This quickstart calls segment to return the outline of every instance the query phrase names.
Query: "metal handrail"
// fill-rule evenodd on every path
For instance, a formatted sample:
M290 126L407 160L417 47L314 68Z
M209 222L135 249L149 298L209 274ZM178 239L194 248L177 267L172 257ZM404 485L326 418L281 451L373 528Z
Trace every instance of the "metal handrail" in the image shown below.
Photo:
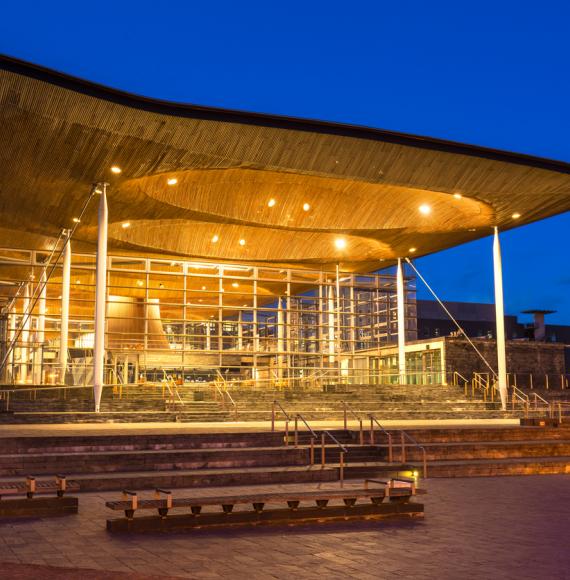
M427 479L428 475L428 471L427 458L426 451L424 446L418 443L416 439L405 431L401 430L401 445L402 459L402 463L406 463L405 438L411 441L414 446L420 449L422 453L423 473L423 478Z
M232 406L234 411L234 416L237 421L238 415L238 408L236 403L231 395L228 390L227 386L227 382L225 378L222 374L218 368L217 374L224 388L222 389L220 388L218 383L214 380L214 384L219 392L222 394L222 401L224 401L224 396L227 396L229 402Z
M289 444L289 423L291 422L291 418L289 414L285 410L279 401L274 400L272 404L271 427L271 431L273 432L275 431L276 409L277 406L285 416L285 430L284 441L286 446L290 445Z
M387 436L388 440L388 459L389 463L393 463L393 455L392 434L387 431L380 423L374 415L370 414L369 416L370 420L370 444L374 446L374 423L376 423L382 432Z
M469 382L467 378L466 378L460 373L454 370L453 375L453 379L454 385L459 386L458 381L458 377L463 381L464 385L464 393L467 397L468 391L468 386Z
M343 405L344 429L347 430L348 428L348 412L359 422L359 437L360 445L364 445L364 441L363 422L362 418L358 415L356 413L350 406L346 401L341 401Z
M339 475L340 487L343 487L344 483L344 475L345 455L349 450L343 445L327 430L323 430L321 433L321 464L323 468L326 464L326 442L325 440L327 435L331 438L336 445L340 448L339 459Z
M538 407L538 400L540 400L546 406L547 412L550 417L553 417L553 406L551 403L535 392L532 393L532 394L534 398L534 409L536 410ZM527 396L528 401L529 407L530 405L530 399L528 395Z

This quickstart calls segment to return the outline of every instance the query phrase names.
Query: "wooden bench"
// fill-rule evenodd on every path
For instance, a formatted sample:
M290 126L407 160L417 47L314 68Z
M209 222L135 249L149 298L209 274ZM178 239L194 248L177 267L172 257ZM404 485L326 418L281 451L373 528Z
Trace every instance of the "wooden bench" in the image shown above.
M122 500L106 502L106 507L114 511L124 511L125 518L106 521L109 531L145 531L150 530L200 527L238 524L281 523L303 523L311 521L362 519L387 517L402 513L415 516L423 514L423 505L411 503L411 510L395 505L408 504L411 497L425 491L416 489L414 481L406 478L396 478L388 480L365 480L364 488L283 492L186 498L173 498L170 490L155 489L154 499L140 499L135 491L124 490ZM158 516L133 518L138 510L157 510ZM235 505L250 504L254 510L234 512ZM220 506L222 511L203 513L202 508L206 506ZM266 504L286 504L288 508L265 509ZM166 517L172 509L184 509L187 513ZM387 504L383 504L384 498L389 500ZM329 502L338 502L330 507ZM396 483L406 484L397 487Z
M28 476L25 481L0 482L0 517L41 517L55 515L61 515L78 512L78 501L76 497L66 496L66 492L74 492L79 490L79 482L67 480L66 476L57 475L54 480L37 480L32 476ZM5 496L20 496L25 494L26 498L5 499ZM56 497L37 497L35 496L54 493Z

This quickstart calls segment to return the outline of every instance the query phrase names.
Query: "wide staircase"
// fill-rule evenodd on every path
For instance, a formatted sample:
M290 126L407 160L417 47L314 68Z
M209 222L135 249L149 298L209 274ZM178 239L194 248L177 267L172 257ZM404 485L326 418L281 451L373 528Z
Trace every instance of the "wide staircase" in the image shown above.
M149 434L144 432L120 431L113 434L89 435L82 433L62 437L56 429L37 436L1 436L0 482L33 475L41 479L63 474L80 483L82 491L134 489L178 488L334 481L344 478L384 477L392 475L446 477L570 473L570 427L519 427L420 429L404 432L399 429L367 431L352 430L318 431L278 432L242 432Z
M93 396L91 388L35 389L28 387L11 394L8 413L0 413L0 422L157 422L270 421L275 400L291 415L300 414L312 420L342 419L346 404L357 414L366 417L371 414L383 420L422 419L489 419L521 416L519 407L504 414L500 409L500 403L466 395L462 389L453 385L367 385L323 384L309 388L286 388L237 386L230 382L213 385L208 383L179 385L159 383L153 383L104 388L100 414L93 413Z

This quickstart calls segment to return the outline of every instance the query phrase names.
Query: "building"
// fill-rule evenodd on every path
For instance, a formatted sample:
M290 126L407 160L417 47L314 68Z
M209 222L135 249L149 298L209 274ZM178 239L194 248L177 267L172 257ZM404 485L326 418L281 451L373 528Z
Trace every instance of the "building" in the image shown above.
M533 314L535 320L531 323L521 323L515 315L504 315L506 336L510 340L523 339L544 342L556 342L570 345L570 326L562 325L545 324L544 316L554 312L546 310L526 310L524 314ZM470 338L494 338L496 334L496 328L495 305L487 303L457 302L446 302L445 306ZM420 339L448 336L457 333L457 327L439 304L433 300L417 300L416 304L417 312L417 332Z
M0 229L0 253L3 341L2 374L4 383L30 385L45 384L94 385L96 403L104 385L144 381L153 383L168 375L182 381L239 380L271 385L293 385L327 376L356 380L406 380L407 372L426 365L423 354L404 367L404 349L418 338L413 271L404 272L407 260L481 237L521 225L570 209L570 164L434 139L353 126L168 103L127 94L3 56L0 60L0 185L3 225ZM397 343L396 358L386 359L379 349ZM500 251L495 252L497 283L500 288ZM375 273L397 266L397 273ZM499 343L499 364L505 352Z

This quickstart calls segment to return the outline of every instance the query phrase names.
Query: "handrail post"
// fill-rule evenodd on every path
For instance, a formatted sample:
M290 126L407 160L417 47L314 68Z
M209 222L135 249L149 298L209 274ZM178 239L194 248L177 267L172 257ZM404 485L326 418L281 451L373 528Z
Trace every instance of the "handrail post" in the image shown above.
M322 433L321 438L321 463L322 467L324 467L326 463L325 440L325 433Z
M298 446L298 416L295 416L294 423L294 445L296 449Z
M275 402L273 402L272 405L271 424L271 431L274 432L275 430Z
M348 425L347 416L347 405L345 401L342 401L344 411L343 412L344 426L344 430L347 430L347 423Z
M406 461L405 440L405 438L404 431L401 431L401 459L402 463L405 463Z
M310 465L313 466L314 464L314 437L311 436L310 443Z
M360 429L359 433L360 439L360 445L363 446L364 444L363 424L363 423L362 419L359 419Z
M388 455L389 463L393 463L393 450L392 439L392 435L391 433L387 433L388 437L388 447L389 445Z
M529 382L530 388L532 391L533 387L533 375L531 372L529 376Z
M374 421L372 415L370 418L370 445L374 445Z
M545 386L546 390L549 390L549 381L548 374L546 374L545 377Z
M289 421L287 418L285 421L285 446L288 446L289 444Z
M562 404L559 400L558 405L559 409L559 423L562 424Z
M428 476L427 460L425 448L422 448L423 454L423 478L427 480Z
M344 455L345 455L343 451L341 451L340 454L339 474L340 478L340 485L341 489L343 487L344 479Z

